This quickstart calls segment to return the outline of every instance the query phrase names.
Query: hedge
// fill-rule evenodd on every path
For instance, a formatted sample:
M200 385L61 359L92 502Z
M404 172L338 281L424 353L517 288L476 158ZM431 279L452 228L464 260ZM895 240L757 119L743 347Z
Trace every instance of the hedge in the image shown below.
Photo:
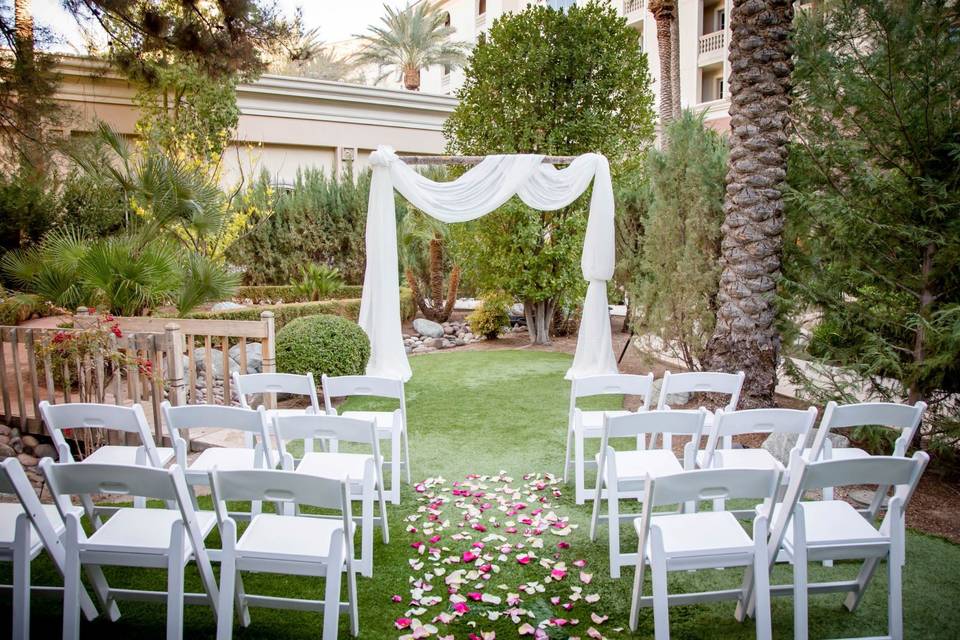
M292 320L300 317L323 314L337 315L355 321L359 318L360 298L337 300L328 300L316 302L288 303L253 307L215 312L196 312L187 314L186 318L201 319L232 320L259 320L262 311L273 311L275 320L275 327L277 331ZM411 291L406 288L400 288L401 316L403 320L411 320L416 315L416 308Z
M240 301L250 299L255 304L259 304L267 300L273 301L282 300L286 303L293 302L306 302L301 295L297 294L294 285L254 285L238 287L233 299ZM331 299L342 299L359 298L362 293L362 285L344 285L341 289L331 296Z

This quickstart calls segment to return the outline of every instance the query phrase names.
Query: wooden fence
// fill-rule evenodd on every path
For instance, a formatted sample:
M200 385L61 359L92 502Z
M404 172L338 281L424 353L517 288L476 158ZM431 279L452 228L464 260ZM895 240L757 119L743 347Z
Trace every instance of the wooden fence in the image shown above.
M275 332L273 312L263 311L260 321L245 321L125 317L115 318L122 336L111 336L111 348L130 356L127 360L149 360L154 374L149 375L137 364L120 367L110 367L101 356L86 356L63 362L56 372L46 346L58 332L78 332L98 321L82 307L75 316L73 329L0 326L0 400L3 406L0 421L25 433L45 433L38 408L42 399L54 404L77 402L98 402L122 405L143 404L158 443L164 441L160 405L165 398L175 405L198 403L197 374L198 357L203 360L206 383L205 402L213 401L214 349L222 349L223 381L223 404L231 403L229 346L239 345L240 372L247 373L247 346L249 342L261 342L262 372L275 372Z

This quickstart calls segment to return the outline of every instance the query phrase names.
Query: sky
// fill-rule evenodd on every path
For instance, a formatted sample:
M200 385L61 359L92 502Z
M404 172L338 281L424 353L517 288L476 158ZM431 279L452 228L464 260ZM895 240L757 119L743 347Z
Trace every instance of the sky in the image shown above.
M353 34L363 33L368 25L378 22L382 14L384 4L401 7L407 4L407 0L277 0L278 5L284 13L291 15L298 7L302 9L304 26L308 29L318 28L320 38L328 43L350 38ZM61 0L32 0L34 16L36 24L49 28L59 41L54 47L57 51L84 53L85 42L80 29L71 14L62 9Z

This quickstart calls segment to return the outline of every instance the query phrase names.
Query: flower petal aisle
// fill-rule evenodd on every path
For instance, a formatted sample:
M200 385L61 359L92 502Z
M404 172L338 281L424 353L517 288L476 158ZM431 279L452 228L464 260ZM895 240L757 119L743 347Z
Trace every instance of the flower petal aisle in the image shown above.
M402 640L436 637L442 640L495 640L496 632L490 628L494 622L508 620L517 628L512 636L542 640L549 638L600 638L623 628L603 629L608 616L600 614L600 595L591 589L592 576L585 560L578 559L567 538L576 525L554 507L553 500L561 496L561 482L550 474L526 474L518 485L504 471L494 476L469 475L462 481L449 482L441 477L428 479L416 485L418 508L405 522L409 541L411 574L408 595L394 594L391 600L406 609L394 619Z

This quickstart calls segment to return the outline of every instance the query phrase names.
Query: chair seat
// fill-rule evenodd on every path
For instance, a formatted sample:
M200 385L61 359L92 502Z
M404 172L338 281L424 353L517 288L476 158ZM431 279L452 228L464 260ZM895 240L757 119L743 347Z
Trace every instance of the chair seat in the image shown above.
M861 449L849 447L843 447L839 448L832 448L830 460L847 460L869 458L869 453ZM803 452L804 459L809 460L811 453L811 449L807 448ZM821 451L821 460L825 459L823 451Z
M883 536L858 512L849 503L839 500L813 501L799 503L797 508L803 509L807 547L828 547L840 545L873 544L884 542L889 539ZM784 546L789 551L793 549L793 528L792 524L785 529ZM776 519L776 509L772 518Z
M106 445L97 449L91 454L81 461L84 462L106 464L135 465L138 446L133 445L129 446L119 445ZM174 458L174 449L165 447L158 447L157 451L161 467L165 466Z
M753 541L733 514L729 512L719 511L682 514L656 515L651 519L651 525L659 526L663 534L664 551L671 558L753 553ZM639 535L642 529L642 518L636 518L633 523ZM650 542L648 538L646 553L650 553Z
M247 470L257 468L255 464L255 449L212 447L204 450L200 454L188 468L189 471L208 471L214 468L222 471L233 470Z
M663 475L669 475L682 472L683 468L673 453L662 449L650 449L652 450L616 451L614 457L618 478L621 480L642 478L646 476L656 477ZM599 463L599 453L596 459Z
M339 519L289 516L267 513L263 513L255 516L237 543L236 551L239 557L278 560L291 560L298 561L321 560L329 556L332 537L335 531L342 530L343 526Z
M18 503L0 503L0 548L12 548L15 538L16 520L23 512L22 504ZM42 507L47 518L53 526L55 533L60 534L65 529L56 505L45 503ZM30 530L31 534L30 541L31 553L38 550L38 546L42 546L42 542L35 528L31 525ZM74 506L70 509L80 517L83 513L82 507Z
M774 456L764 449L718 449L715 453L715 457L711 466L715 468L736 468L784 471L784 466ZM696 456L697 466L704 469L707 451L699 451Z
M375 422L378 435L381 439L388 437L395 431L402 430L402 420L398 419L393 411L348 411L341 414L343 417L355 419Z
M580 411L582 429L585 437L593 437L600 438L602 435L602 429L605 416L612 418L627 415L631 412L625 410L609 411L596 411Z
M353 481L361 482L364 478L366 462L372 459L372 455L367 454L319 452L309 452L304 454L303 458L296 468L296 472L329 479L342 480L349 478Z
M163 554L169 549L172 525L182 517L179 510L162 509L121 508L84 542L84 550L95 551L148 553ZM201 536L205 537L217 523L215 513L211 511L196 511L197 523ZM185 557L192 553L189 538L184 536L184 549Z

